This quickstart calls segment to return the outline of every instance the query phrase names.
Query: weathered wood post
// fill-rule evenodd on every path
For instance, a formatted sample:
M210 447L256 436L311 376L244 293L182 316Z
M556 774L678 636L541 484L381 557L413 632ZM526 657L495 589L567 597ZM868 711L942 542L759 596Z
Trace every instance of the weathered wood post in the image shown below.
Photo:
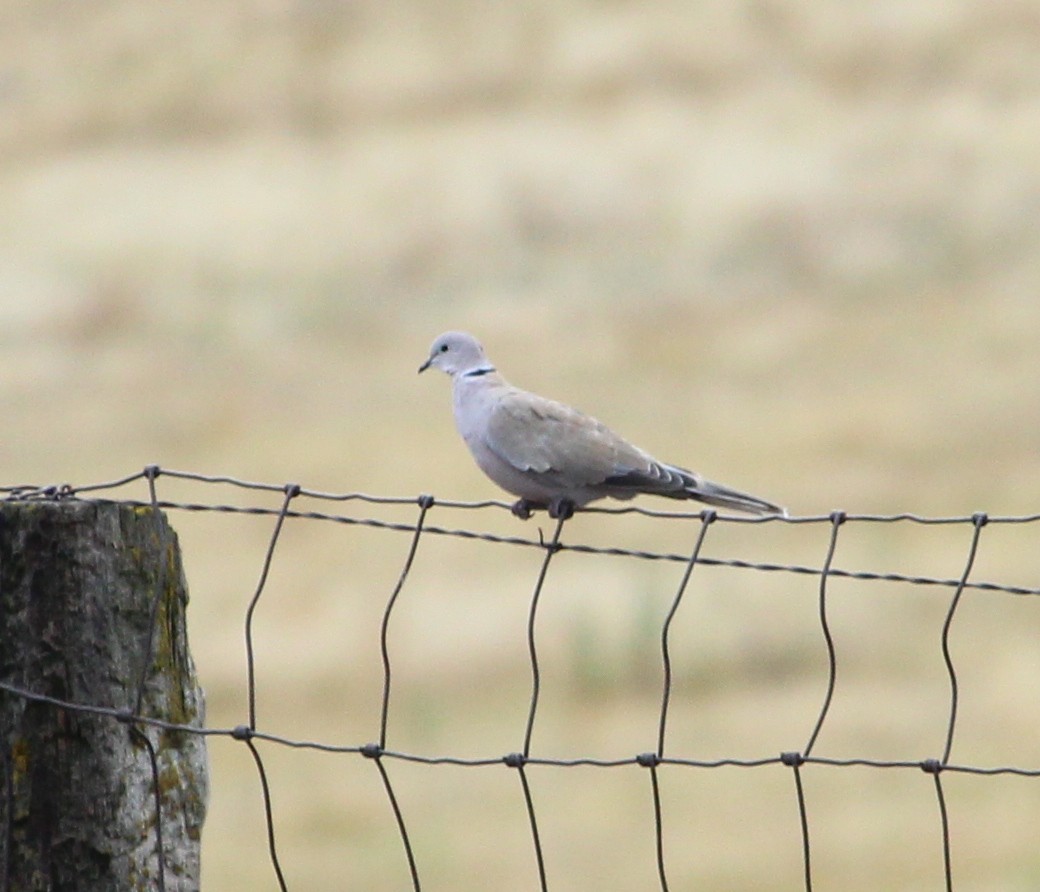
M204 737L128 720L131 713L175 723L201 727L205 705L188 648L185 620L187 592L176 535L160 512L144 507L63 499L0 502L0 681L34 695L118 711L122 716L68 708L0 688L0 892L147 890L187 891L199 889L199 844L206 803L207 772Z

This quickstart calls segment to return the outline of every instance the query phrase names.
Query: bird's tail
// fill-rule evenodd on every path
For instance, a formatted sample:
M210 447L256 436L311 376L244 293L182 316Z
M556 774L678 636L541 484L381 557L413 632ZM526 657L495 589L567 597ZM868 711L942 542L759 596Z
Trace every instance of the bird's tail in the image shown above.
M761 515L772 515L787 516L786 508L759 498L704 479L689 472L683 471L686 496L717 507Z

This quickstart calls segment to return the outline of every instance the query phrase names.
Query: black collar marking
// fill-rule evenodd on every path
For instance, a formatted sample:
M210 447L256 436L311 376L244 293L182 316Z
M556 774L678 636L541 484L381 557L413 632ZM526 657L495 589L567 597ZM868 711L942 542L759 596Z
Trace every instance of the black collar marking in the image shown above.
M487 366L488 367L483 367L469 371L463 374L462 377L479 377L496 371L495 367Z

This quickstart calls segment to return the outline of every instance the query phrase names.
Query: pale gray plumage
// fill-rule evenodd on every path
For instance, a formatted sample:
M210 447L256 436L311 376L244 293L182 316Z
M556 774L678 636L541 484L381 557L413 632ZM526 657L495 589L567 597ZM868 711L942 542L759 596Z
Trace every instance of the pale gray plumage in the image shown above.
M499 375L476 338L462 332L448 332L435 339L428 358L418 370L436 367L453 377L454 414L457 427L480 468L500 487L521 498L512 508L518 516L526 518L533 508L546 507L552 516L567 516L573 509L605 496L625 500L644 493L679 499L693 499L719 507L757 514L787 514L783 507L711 482L688 470L658 462L646 452L630 444L600 422L568 406L513 387Z

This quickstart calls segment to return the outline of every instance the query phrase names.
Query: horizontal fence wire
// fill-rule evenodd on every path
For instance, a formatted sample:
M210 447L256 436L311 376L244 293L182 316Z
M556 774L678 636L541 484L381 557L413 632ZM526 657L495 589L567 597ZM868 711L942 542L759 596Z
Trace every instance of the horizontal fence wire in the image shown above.
M151 762L159 867L155 888L165 890L161 800L156 753L143 728L234 740L246 745L254 762L263 798L269 858L279 889L291 888L280 863L275 811L259 742L296 750L359 756L374 762L394 818L413 889L421 890L422 876L389 767L393 762L478 769L498 766L516 770L529 823L531 849L540 889L549 890L552 881L544 857L537 805L526 770L532 767L642 768L648 770L655 840L656 871L661 890L670 889L659 767L757 769L778 766L792 770L805 890L813 890L812 826L802 774L804 766L922 771L933 778L945 889L954 890L947 798L941 777L948 774L1040 778L1040 767L968 765L950 761L960 702L958 672L948 643L954 618L966 589L1025 596L1040 595L1040 588L973 579L972 572L985 527L1040 523L1040 514L1013 516L970 515L937 518L905 513L885 515L844 513L795 517L751 517L720 515L714 508L696 512L660 511L637 506L584 508L578 513L629 514L697 522L690 553L657 552L563 541L567 518L556 519L551 537L530 538L434 525L427 519L436 508L510 511L510 503L494 500L472 502L440 500L429 495L393 497L309 490L297 484L271 484L150 466L135 473L103 483L0 486L0 500L20 502L75 499L176 511L225 513L272 517L274 523L244 620L248 720L231 728L181 724L141 713L149 657L137 682L136 708L130 710L60 699L0 679L0 689L10 695L53 708L105 718L131 726ZM393 661L387 638L399 596L407 581L420 543L424 536L444 536L538 550L543 553L529 603L526 635L532 687L521 749L477 758L400 751L388 745L387 729L392 703ZM367 527L411 534L410 545L382 615L380 645L383 680L378 734L373 742L357 745L298 739L265 731L257 722L253 619L286 521L305 520ZM827 680L813 725L803 749L757 758L692 759L665 753L666 734L673 680L670 640L671 625L700 566L725 567L762 573L785 573L818 577L818 624L827 654ZM682 562L686 565L661 629L660 650L663 682L658 712L656 750L618 758L549 758L531 754L541 690L541 664L538 652L538 606L555 555L566 551L652 561ZM830 582L835 579L896 582L928 588L946 588L951 592L939 642L950 690L942 754L931 758L900 760L825 757L812 753L829 714L838 670L838 654L828 616ZM958 576L949 578L850 570L833 566L840 531L852 523L966 526L972 532ZM827 551L819 567L702 556L703 544L716 523L749 524L827 525L830 529ZM157 482L162 478L239 491L252 499L263 493L281 498L279 507L211 501L175 501L159 497ZM301 499L344 504L413 506L418 512L414 521L406 522L295 508ZM165 584L163 563L152 609L145 654L153 654L159 598ZM144 483L148 498L122 497L122 490ZM4 831L10 839L11 808L4 809ZM6 891L7 864L0 866L0 891ZM160 536L168 535L156 509L156 530ZM4 765L11 757L4 746Z

